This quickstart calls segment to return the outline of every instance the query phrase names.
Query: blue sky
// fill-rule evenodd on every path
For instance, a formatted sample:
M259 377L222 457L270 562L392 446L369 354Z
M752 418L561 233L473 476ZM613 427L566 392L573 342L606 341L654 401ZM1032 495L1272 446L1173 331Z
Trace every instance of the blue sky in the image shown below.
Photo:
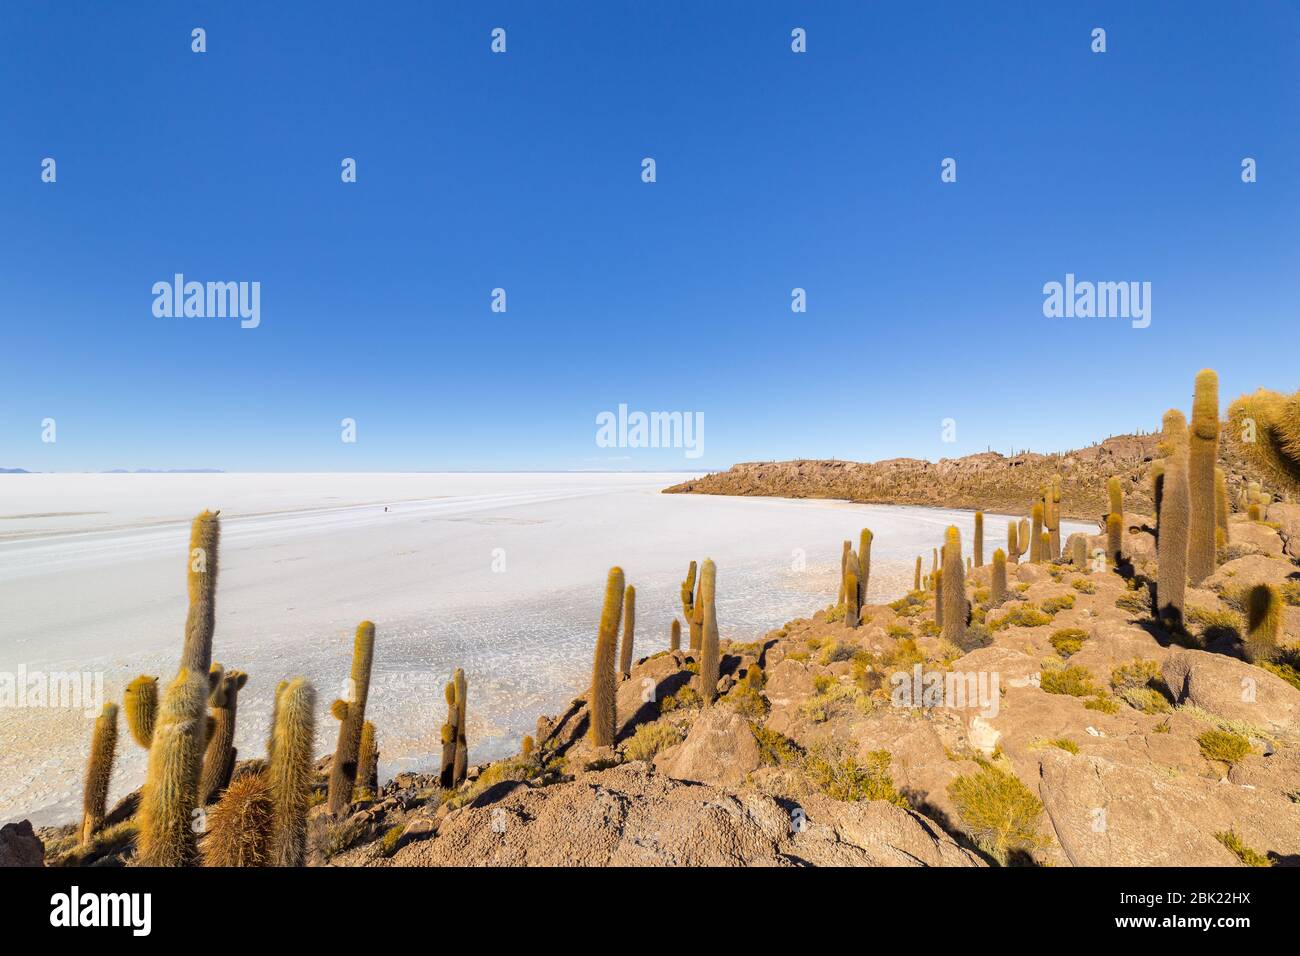
M236 470L641 469L725 467L740 459L936 457L993 449L1055 450L1156 423L1165 407L1189 405L1193 372L1207 364L1221 371L1224 399L1259 386L1295 390L1300 236L1300 11L1295 3L917 4L815 3L107 4L5 1L0 14L0 465L40 470L215 467ZM1152 326L1138 330L1122 319L1045 319L1041 286L1070 272L1086 280L1152 282ZM154 317L152 285L180 271L189 279L261 282L261 327L244 330L233 320ZM618 408L703 412L706 452L597 448L595 416ZM341 158L357 158L358 183L340 182ZM808 53L790 52L791 28L807 29ZM507 29L507 54L489 52L492 28ZM808 312L790 312L791 288L807 289ZM1090 30L1107 29L1107 53L1090 52ZM356 419L358 442L340 442L340 419ZM206 28L208 52L191 53L190 30ZM1240 162L1257 159L1258 183L1241 183ZM489 310L492 288L506 289L508 313ZM57 183L41 183L42 158L57 159ZM957 183L939 181L944 157L957 159ZM645 156L657 160L657 183L640 181ZM42 419L56 419L57 443L42 443ZM942 419L956 419L957 442L941 442Z

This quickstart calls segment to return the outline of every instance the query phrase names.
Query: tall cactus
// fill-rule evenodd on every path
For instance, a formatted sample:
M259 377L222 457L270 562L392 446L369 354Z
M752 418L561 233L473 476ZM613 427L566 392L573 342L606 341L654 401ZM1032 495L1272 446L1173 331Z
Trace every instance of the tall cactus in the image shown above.
M592 744L597 747L613 745L616 731L616 716L615 657L624 596L624 574L621 568L615 567L609 570L600 620L594 658L589 700L590 720L589 737ZM693 600L692 611L700 604L699 595ZM693 584L694 572L687 577ZM691 563L691 572L695 571L695 562Z
M1049 547L1044 559L1049 560L1055 560L1061 557L1060 527L1059 523L1061 495L1059 475L1053 477L1045 493L1044 504L1044 524L1049 536Z
M1186 419L1180 411L1171 410L1164 416L1164 434L1169 452L1165 460L1165 472L1157 547L1157 585L1158 617L1175 629L1182 629L1187 570L1190 498L1188 484L1188 445Z
M1022 518L1018 520L1018 559L1026 556L1031 551L1030 525L1028 519Z
M1030 563L1038 563L1047 559L1042 545L1044 513L1044 507L1042 502L1035 502L1031 510L1032 526L1030 545Z
M1280 646L1282 631L1283 600L1279 590L1273 585L1259 584L1251 588L1246 595L1247 633L1244 643L1244 649L1247 659L1254 663L1266 662L1274 658Z
M932 577L932 585L935 596L934 623L942 628L945 619L944 610L943 570L941 568L935 571Z
M676 652L680 650L681 634L681 630L680 623L677 618L673 618L670 629L670 644L669 651Z
M694 651L699 649L702 626L702 617L698 606L697 579L697 565L695 561L690 561L687 577L681 584L681 600L684 616L687 622L689 637L689 650Z
M636 591L634 586L628 585L625 590L623 620L623 634L620 655L619 671L622 677L629 677L633 659Z
M270 865L274 818L274 804L270 785L264 773L246 773L229 785L218 802L207 812L207 829L198 845L204 867L261 867Z
M375 625L369 621L362 621L356 629L350 677L347 686L347 699L334 700L331 711L340 724L336 747L331 767L328 788L328 808L331 815L337 818L349 807L355 783L361 732L364 721L374 654Z
M942 578L944 613L942 621L942 633L944 638L959 647L963 645L965 638L967 611L965 593L965 571L959 530L953 525L946 530L943 553L944 563Z
M981 510L976 510L974 519L973 562L975 567L979 567L983 566L983 546L984 524L984 514Z
M457 699L457 686L454 680L445 684L444 693L449 715L441 728L441 741L440 786L445 789L452 789L460 784L455 777L455 765L457 745L459 734L460 708Z
M718 681L720 674L720 642L716 610L716 566L712 560L705 560L701 572L701 592L704 609L704 623L701 648L699 680L700 684L699 692L705 704L710 704L716 698Z
M1017 522L1013 520L1008 522L1007 533L1007 547L1006 552L1009 559L1012 563L1018 563L1019 558L1023 551L1019 539Z
M118 707L114 702L106 702L94 723L83 796L83 814L80 838L82 845L87 844L102 826L106 813L107 799L118 735L117 721Z
M1007 554L999 547L994 551L992 564L989 607L998 607L1005 601L1007 588Z
M199 794L201 806L213 802L230 781L236 758L234 743L238 691L246 684L247 674L237 670L225 672L218 663L212 668L221 675L209 699L212 732L209 736L200 779Z
M873 533L868 529L862 529L860 533L857 582L858 587L857 600L859 611L867 604L867 599L871 567L871 548L873 540Z
M269 727L267 745L267 763L272 759L274 752L275 738L280 697L290 682L282 679L278 683L274 694Z
M1197 586L1214 572L1216 560L1216 498L1214 473L1218 458L1219 425L1218 376L1212 369L1204 369L1196 374L1191 425L1188 436L1188 484L1190 505L1188 549L1188 575L1191 585Z
M467 681L463 669L458 668L454 674L452 685L456 711L454 745L452 752L451 773L451 786L457 787L466 781L468 766L467 727Z
M1117 567L1122 559L1123 539L1123 493L1120 479L1113 475L1107 482L1109 509L1106 519L1106 533L1107 537L1106 556L1108 562Z
M847 627L854 628L859 627L859 609L858 598L859 590L857 572L850 566L845 574L845 588L846 598L844 620Z
M1161 459L1153 462L1150 474L1153 507L1156 523L1156 530L1155 535L1158 540L1159 533L1159 516L1163 497L1165 470L1165 461Z
M272 795L274 820L272 830L271 861L274 866L300 866L304 863L307 839L307 816L312 794L314 749L316 694L311 684L300 677L290 681L279 695L274 733L275 742L267 773Z
M141 747L148 749L152 742L157 712L158 698L157 677L140 675L129 683L124 693L124 709L128 728L132 736Z
M359 746L358 771L353 797L357 800L374 800L378 790L378 754L375 725L369 720L364 722Z
M170 867L189 865L196 856L195 811L198 805L198 781L205 738L206 718L203 707L210 689L205 673L201 674L182 668L167 689L160 705L149 755L147 772L138 814L137 862L143 866Z
M921 590L922 564L922 558L917 556L914 570L913 591L917 591Z
M187 586L189 603L186 622L181 667L196 675L207 675L211 666L220 534L219 513L205 510L193 520L188 555Z

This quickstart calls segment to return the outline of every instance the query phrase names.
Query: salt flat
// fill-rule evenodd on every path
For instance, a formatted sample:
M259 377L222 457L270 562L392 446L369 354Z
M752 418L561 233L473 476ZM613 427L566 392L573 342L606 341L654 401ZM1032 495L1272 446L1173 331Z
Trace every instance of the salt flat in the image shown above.
M281 678L302 674L315 683L322 700L317 750L332 750L337 727L325 708L347 678L354 625L367 617L378 625L369 714L379 730L383 775L435 765L445 710L441 687L455 667L465 667L469 685L469 742L474 763L513 752L540 712L555 713L586 683L606 570L619 563L638 590L637 656L666 648L671 618L680 614L678 588L689 560L711 557L718 563L718 613L722 636L745 640L824 606L835 598L841 543L867 525L875 532L870 601L892 600L910 587L915 556L928 557L948 524L957 523L969 548L973 514L911 507L853 505L832 501L662 495L658 490L691 476L683 474L404 474L0 475L0 672L71 670L102 674L106 698L120 701L123 686L140 672L170 677L178 662L185 611L185 556L190 518L205 507L222 509L223 528L214 659L252 675L240 697L236 744L242 757L262 755L273 689ZM83 708L27 707L0 709L0 822L28 816L40 825L76 817L92 717ZM143 778L145 757L122 723L111 800L130 792ZM986 556L1005 541L1005 516L986 515ZM1062 522L1063 534L1086 526Z

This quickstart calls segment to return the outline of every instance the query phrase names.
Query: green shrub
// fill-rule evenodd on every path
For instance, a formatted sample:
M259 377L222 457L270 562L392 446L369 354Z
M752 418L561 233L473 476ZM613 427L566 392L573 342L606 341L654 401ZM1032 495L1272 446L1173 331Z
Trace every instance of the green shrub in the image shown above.
M1113 668L1110 679L1111 688L1117 693L1127 689L1132 689L1146 687L1154 681L1161 680L1159 663L1153 660L1146 660L1136 659L1130 663Z
M1049 598L1042 602L1042 610L1049 615L1054 615L1062 611L1072 609L1076 602L1076 597L1070 593Z
M924 663L925 655L911 637L898 641L896 645L885 652L882 658L882 662L885 666L901 670L911 670L915 664Z
M1068 628L1054 631L1049 640L1052 646L1062 658L1068 658L1082 649L1083 643L1089 636L1087 632L1079 628Z
M1095 584L1087 578L1075 578L1071 583L1072 588L1081 593L1090 595L1096 593L1097 589Z
M1043 811L1043 805L1017 777L986 762L981 762L980 770L958 777L948 785L948 794L964 826L981 849L1004 865L1015 853L1026 853L1045 846L1047 842L1038 832L1039 819Z
M860 764L853 755L838 756L830 753L824 748L818 748L808 755L804 762L804 770L814 785L833 799L844 801L882 800L904 807L905 801L895 788L889 771L891 756L887 751L879 750L868 753L865 762Z
M1252 749L1248 739L1242 735L1220 729L1211 729L1203 733L1197 738L1202 755L1208 760L1222 762L1231 765L1241 760L1250 753Z
M802 751L794 741L776 731L751 722L751 728L758 744L761 763L770 766L780 766L794 762L801 757Z
M910 639L912 636L912 631L909 627L895 623L888 627L886 632L889 637L896 639Z
M1127 591L1115 600L1115 607L1137 614L1146 614L1150 612L1150 605L1146 596L1132 591Z
M988 625L991 631L997 631L1012 627L1037 627L1051 623L1051 617L1040 610L1032 604L1027 603L1014 608Z
M824 619L825 623L836 623L844 620L846 616L847 608L843 603L839 605L828 608Z
M638 726L634 734L623 746L624 759L650 761L662 750L681 742L683 734L673 725L666 722L648 722Z
M703 702L699 693L692 687L687 685L673 695L666 695L660 702L660 713L667 713L677 709L696 708L701 707Z
M1253 867L1272 867L1272 861L1264 855L1245 845L1241 838L1231 829L1226 831L1215 834L1215 838L1238 858L1243 864Z
M1113 714L1119 711L1119 705L1113 698L1108 695L1099 693L1085 701L1084 705L1086 709L1097 711L1107 714Z
M1172 709L1167 699L1159 691L1152 687L1138 687L1134 688L1126 688L1117 692L1118 696L1133 708L1147 714L1153 715L1168 712Z
M405 829L405 824L396 824L388 829L385 833L380 842L380 850L383 856L387 857L392 856L396 850Z
M824 666L837 662L851 660L855 652L853 648L836 640L832 640L822 647L818 662Z
M1075 665L1053 670L1046 670L1041 673L1040 686L1046 693L1083 697L1099 694L1099 689L1093 684L1092 675L1087 668Z

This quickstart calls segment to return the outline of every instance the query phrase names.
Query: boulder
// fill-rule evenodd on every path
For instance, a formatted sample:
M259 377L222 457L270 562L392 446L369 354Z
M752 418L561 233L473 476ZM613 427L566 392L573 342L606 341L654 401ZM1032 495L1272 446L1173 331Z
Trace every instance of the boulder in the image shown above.
M1179 704L1189 703L1222 718L1250 723L1275 732L1300 732L1300 692L1282 679L1263 669L1231 657L1195 650L1180 650L1170 655L1161 667L1162 676Z
M1219 566L1213 574L1202 584L1205 588L1229 595L1236 595L1259 583L1279 585L1298 576L1297 567L1289 560L1257 554L1253 554L1231 560Z
M749 773L758 768L761 761L757 742L747 720L727 707L715 706L704 709L694 720L685 741L668 749L656 757L655 767L672 778L714 785L735 787L741 785Z
M44 845L33 829L29 820L23 820L19 822L7 824L0 828L0 867L44 867Z

